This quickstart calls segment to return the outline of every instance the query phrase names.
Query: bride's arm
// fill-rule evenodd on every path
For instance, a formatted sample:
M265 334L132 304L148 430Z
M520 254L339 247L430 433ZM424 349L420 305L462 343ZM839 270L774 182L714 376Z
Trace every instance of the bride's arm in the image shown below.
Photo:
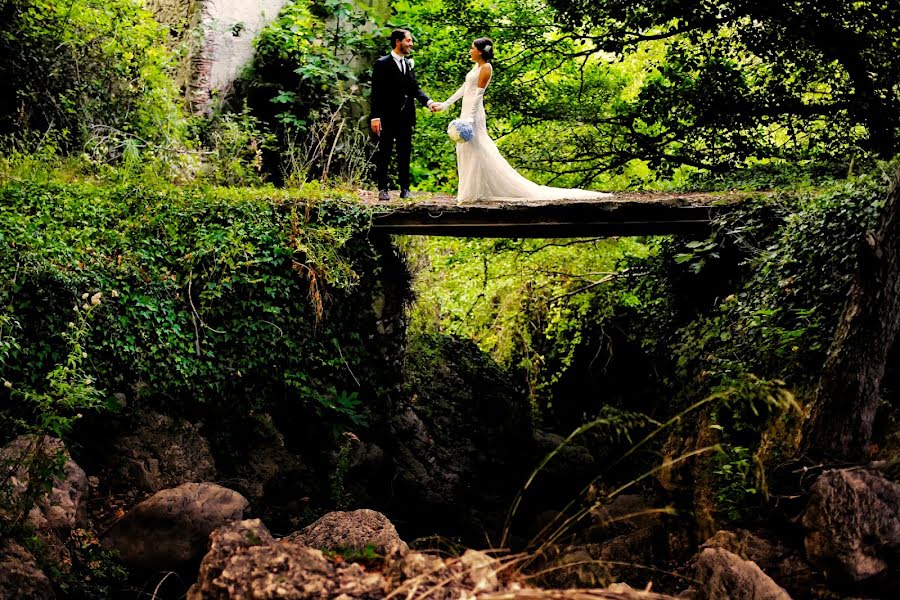
M451 97L444 101L440 103L440 109L444 110L453 104L464 95L465 82Z

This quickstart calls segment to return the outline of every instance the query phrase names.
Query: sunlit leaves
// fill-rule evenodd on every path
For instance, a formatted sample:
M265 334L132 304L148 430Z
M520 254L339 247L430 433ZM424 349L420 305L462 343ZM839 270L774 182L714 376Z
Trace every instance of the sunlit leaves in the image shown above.
M183 136L184 121L177 92L172 77L174 61L164 46L166 36L149 13L135 0L21 0L1 0L0 5L0 79L0 95L8 99L0 113L0 133L17 133L30 129L45 132L51 128L64 133L62 141L67 145L80 147L89 137L108 139L113 131L119 137L132 137L145 150L152 146L178 144ZM105 148L114 158L122 153L123 147L116 142Z
M616 272L618 262L626 255L643 256L649 249L636 240L511 240L412 239L406 241L410 251L431 261L415 266L418 301L414 310L412 327L418 330L455 334L470 338L503 365L515 369L527 382L533 399L546 402L549 385L564 373L580 343L585 323L600 318L609 306L602 306L602 288L595 283Z
M841 161L866 149L888 157L900 148L900 50L895 43L900 36L900 4L875 1L863 2L760 2L745 0L710 0L702 2L615 0L598 4L579 0L549 0L573 30L590 34L629 53L637 48L638 39L662 35L670 39L668 53L661 67L669 79L680 79L689 85L674 88L675 94L655 94L651 87L625 111L626 122L639 118L663 121L667 137L638 142L639 151L658 163L691 161L713 169L740 167L746 157ZM736 68L731 72L715 68L729 62ZM672 111L688 115L687 119L670 119Z

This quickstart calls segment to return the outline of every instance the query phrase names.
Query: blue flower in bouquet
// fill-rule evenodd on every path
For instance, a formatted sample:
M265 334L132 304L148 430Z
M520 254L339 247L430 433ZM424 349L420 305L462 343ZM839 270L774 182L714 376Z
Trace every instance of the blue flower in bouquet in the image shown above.
M467 142L472 139L474 132L471 124L467 121L459 119L452 120L448 127L447 132L449 136L454 142L459 143Z

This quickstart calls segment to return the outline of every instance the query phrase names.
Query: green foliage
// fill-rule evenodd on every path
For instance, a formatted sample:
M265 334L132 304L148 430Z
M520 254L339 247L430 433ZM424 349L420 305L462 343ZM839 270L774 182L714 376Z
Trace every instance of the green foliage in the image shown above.
M116 559L115 553L103 549L96 535L90 531L80 528L74 528L65 542L67 554L62 565L47 558L39 559L39 565L51 580L62 597L74 599L82 598L87 600L113 597L113 592L126 580L128 573ZM48 557L48 550L37 536L26 539L26 546L35 556Z
M756 495L758 491L755 485L753 473L755 457L750 449L742 446L724 446L722 452L715 455L713 473L718 479L716 486L716 502L717 506L731 522L737 522L746 517L743 511L747 508L748 497Z
M170 77L171 57L163 45L164 35L150 14L135 0L1 0L0 19L4 24L0 36L0 93L7 100L0 111L0 134L20 135L32 131L44 133L52 129L62 133L61 140L67 149L77 149L89 141L93 153L104 160L141 157L172 158L171 149L183 139L184 125L177 91Z
M278 153L288 155L271 158L285 179L327 178L336 175L354 180L361 176L359 162L366 158L365 136L361 136L359 117L363 111L363 90L358 72L368 68L385 32L368 28L369 15L345 0L292 0L286 4L275 21L265 28L256 40L256 53L253 64L243 78L240 94L245 97L254 114L268 128L278 134Z
M549 0L575 36L590 38L598 50L625 56L645 43L665 40L666 56L658 62L633 101L621 107L618 126L625 129L626 152L635 152L655 165L667 163L701 165L714 171L741 167L748 158L785 158L837 165L842 170L868 150L888 159L900 149L900 71L896 41L900 33L900 5L875 0L849 3L836 0L820 1L754 2L719 0L686 3L663 0L617 0L595 4L578 0Z
M726 518L747 518L766 496L765 468L792 449L802 404L815 385L852 277L864 231L872 227L889 183L890 164L871 173L818 188L758 195L719 220L706 240L677 237L597 241L488 240L470 241L446 239L404 242L417 276L418 302L413 311L412 328L459 333L472 338L529 388L544 427L575 432L600 418L608 408L619 408L662 422L704 398L722 398L707 408L712 442L724 451L707 462L712 481L716 482L716 511ZM697 435L697 419L678 420L686 438ZM602 449L616 443L608 431L595 440ZM767 438L774 429L781 432L779 441Z
M377 570L383 568L384 557L376 552L375 546L369 544L362 550L347 548L327 549L323 550L324 555L335 562L339 562L360 563L369 569L373 569Z
M121 392L151 406L167 405L178 413L214 415L276 412L291 419L309 415L327 422L362 426L379 376L365 359L369 337L360 320L372 310L371 292L359 287L362 278L379 272L374 248L358 233L368 228L369 214L357 204L344 202L340 193L311 185L290 193L272 188L240 189L169 186L138 181L68 184L14 180L0 187L0 241L5 249L0 260L0 292L4 310L4 377L16 390L36 387L49 376L81 377L81 365L90 366L92 383L110 393ZM103 310L93 313L92 327L84 330L76 318L77 347L59 335L72 319L72 300L86 291L103 293ZM78 351L82 346L91 348L89 363ZM82 398L60 388L72 402ZM21 325L12 335L9 328L15 321Z
M809 385L824 357L848 286L857 264L857 251L864 231L872 226L886 191L886 181L877 173L796 198L781 196L759 200L725 218L714 237L703 244L739 252L740 283L728 293L722 294L706 316L686 326L675 343L679 369L683 375L702 371L709 377L727 379L737 373L748 370L769 377L789 379L796 384ZM704 271L715 272L715 265L693 270L698 278L704 278Z
M717 251L718 245L715 239L708 239L701 241L696 240L688 242L684 245L687 251L675 255L674 259L677 264L681 264L688 263L691 271L698 274L703 268L707 260L720 258Z
M5 364L9 359L11 354L20 349L16 338L14 332L21 329L20 324L8 314L0 313L0 365ZM5 380L1 382L8 388L12 386L12 383Z
M334 469L330 476L331 498L338 510L342 510L348 507L352 499L345 487L346 478L350 468L350 453L354 443L359 443L359 439L351 432L343 432L344 439L340 445L338 451Z
M802 418L803 410L792 392L781 379L765 380L748 373L738 373L727 382L728 388L721 392L723 401L712 405L708 413L708 420L703 419L703 425L713 432L694 432L699 436L715 439L717 452L707 458L705 466L710 476L714 512L720 517L732 522L752 521L759 508L769 497L766 469L772 464L766 464L770 448L766 448L762 438L765 431L771 428L773 423L792 424L781 428L789 431ZM791 440L784 439L779 442L790 452Z
M24 337L24 332L17 319L12 317L12 302L5 302L0 317L0 379L3 383L3 390L0 394L0 419L6 435L15 433L27 435L25 446L6 455L0 462L2 473L0 480L0 532L7 533L24 527L26 517L38 498L50 492L54 481L62 476L66 457L62 446L57 447L51 440L67 439L74 425L86 413L117 408L113 402L105 400L103 393L94 386L94 380L85 365L88 356L86 342L91 332L92 312L100 305L102 294L98 292L92 296L83 293L82 306L78 306L76 297L69 301L76 302L66 327L59 335L64 345L62 357L40 381L14 383L15 361L22 349L17 337Z
M609 304L595 290L604 288L602 282L615 277L622 257L646 255L648 248L638 240L534 240L420 239L410 238L403 242L407 250L428 257L426 262L411 265L416 273L416 291L418 298L411 317L410 330L448 333L470 338L502 365L514 368L529 391L529 395L538 410L552 406L552 386L572 363L576 349L583 343L584 323L608 314Z
M201 171L198 175L210 183L218 185L260 185L264 180L263 163L263 153L274 146L275 136L267 132L258 119L251 114L249 108L245 106L241 112L231 112L220 109L214 110L209 117L195 117L191 122L192 128L191 137L197 139L207 150L200 166Z
M90 334L90 322L92 313L101 300L102 293L98 292L91 297L87 292L82 295L83 306L75 304L73 320L65 324L68 330L58 334L65 345L65 358L48 372L43 382L32 387L28 385L19 388L10 381L5 382L12 408L7 415L14 417L14 428L40 436L47 435L62 439L68 436L76 420L82 417L81 411L89 411L101 408L114 408L113 404L104 401L102 393L94 387L94 378L86 371L85 364L88 357L84 344ZM13 370L11 356L7 356L0 364L5 373ZM16 350L22 349L16 343Z
M273 118L285 125L291 125L300 131L306 131L312 117L327 113L341 101L333 95L358 82L350 62L353 57L366 54L367 49L372 48L373 36L361 28L366 22L366 14L354 8L352 3L341 0L325 0L321 2L300 1L290 1L279 14L279 18L262 32L256 42L257 55L249 83L257 92L269 91L268 101L278 109ZM270 80L269 75L282 78Z
M394 23L411 28L417 41L416 63L422 88L438 101L448 97L459 87L472 64L467 54L473 38L489 35L495 42L496 55L494 76L485 99L489 131L506 157L525 174L538 182L564 186L622 188L647 175L645 168L631 156L606 166L607 172L586 169L581 157L586 149L599 147L594 141L584 144L599 127L606 138L600 145L615 145L601 120L612 115L619 96L628 93L628 86L640 73L645 57L625 65L610 65L609 57L584 55L572 60L583 48L579 41L563 34L556 25L554 15L545 3L531 0L504 0L487 4L434 1L395 4ZM444 113L423 115L418 121L412 168L415 184L421 189L453 191L456 185L454 145L445 134L448 122L457 114L459 104Z

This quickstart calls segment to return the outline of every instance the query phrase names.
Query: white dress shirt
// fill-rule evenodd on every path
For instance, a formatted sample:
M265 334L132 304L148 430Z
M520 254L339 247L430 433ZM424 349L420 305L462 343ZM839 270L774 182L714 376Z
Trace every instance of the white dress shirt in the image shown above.
M403 57L392 50L390 54L394 60L398 67L401 73L406 73L406 65Z

